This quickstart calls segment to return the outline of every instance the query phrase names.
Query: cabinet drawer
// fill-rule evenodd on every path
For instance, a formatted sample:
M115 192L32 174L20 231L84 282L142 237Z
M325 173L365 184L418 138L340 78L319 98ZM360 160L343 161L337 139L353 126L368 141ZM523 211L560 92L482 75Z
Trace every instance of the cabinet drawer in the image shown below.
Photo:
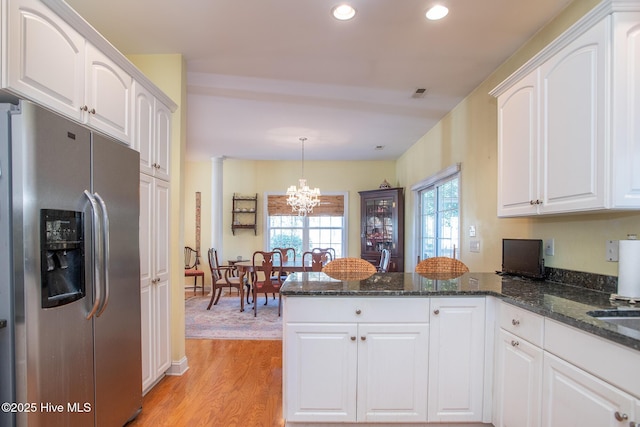
M543 344L544 328L544 321L543 317L525 310L503 302L500 306L499 321L500 328L528 341L541 348Z
M374 322L384 322L388 323L407 322L429 323L429 298L387 297L356 298L342 297L284 297L283 301L285 322L355 322L359 323Z

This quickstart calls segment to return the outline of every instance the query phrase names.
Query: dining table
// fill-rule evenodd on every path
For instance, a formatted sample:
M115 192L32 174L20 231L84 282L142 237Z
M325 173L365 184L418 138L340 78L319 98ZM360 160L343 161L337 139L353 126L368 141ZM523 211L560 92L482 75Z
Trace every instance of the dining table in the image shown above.
M245 276L250 277L250 274L261 269L259 265L254 266L252 261L237 261L233 264L237 269L239 279L240 283L244 283L243 281ZM289 273L306 271L311 268L311 263L310 261L303 265L302 259L297 259L294 261L286 261L282 263L282 271ZM247 292L246 301L249 305L249 297L250 291Z

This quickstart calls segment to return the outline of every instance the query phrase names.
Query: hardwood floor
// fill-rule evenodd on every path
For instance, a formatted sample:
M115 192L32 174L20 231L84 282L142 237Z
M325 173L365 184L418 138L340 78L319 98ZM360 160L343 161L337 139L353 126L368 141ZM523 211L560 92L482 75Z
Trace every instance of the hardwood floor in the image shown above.
M167 376L144 397L142 413L128 426L135 427L167 426L176 427L188 426L243 427L266 427L283 426L282 411L282 340L214 340L186 339L186 352L190 369L182 376Z

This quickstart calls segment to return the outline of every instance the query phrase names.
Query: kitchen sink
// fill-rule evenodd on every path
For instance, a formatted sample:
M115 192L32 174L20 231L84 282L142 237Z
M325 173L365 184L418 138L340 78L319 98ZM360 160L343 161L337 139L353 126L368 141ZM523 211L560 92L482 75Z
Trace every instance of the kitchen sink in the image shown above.
M587 312L588 315L607 322L640 331L640 309L613 309L611 310L595 310Z

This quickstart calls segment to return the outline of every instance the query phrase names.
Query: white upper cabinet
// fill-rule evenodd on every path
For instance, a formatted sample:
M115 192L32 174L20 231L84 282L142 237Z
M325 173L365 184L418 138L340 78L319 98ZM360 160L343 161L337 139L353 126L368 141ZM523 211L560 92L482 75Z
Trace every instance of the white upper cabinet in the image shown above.
M134 139L135 109L133 81L145 89L152 99L153 112L151 141L161 146L155 150L155 176L167 180L169 176L168 161L171 111L177 106L160 91L134 66L62 0L3 0L3 18L0 24L6 48L2 50L0 81L1 87L21 98L28 99L123 142L140 146Z
M640 84L637 77L640 73L640 12L619 11L605 1L497 87L491 93L498 98L498 216L514 216L585 212L613 209L640 209Z
M540 66L540 131L539 135L541 166L540 170L539 211L543 213L552 213L599 209L605 208L605 125L607 68L607 35L610 31L609 20L605 18Z
M131 109L130 111L132 88L132 78L105 55L88 42L86 53L87 59L86 64L87 76L85 80L85 103L82 108L85 113L84 120L93 127L126 143L131 143Z
M134 128L133 145L140 153L140 168L143 173L169 181L170 172L169 167L171 128L171 111L139 83L134 82L134 113L135 121Z
M85 83L85 39L68 24L41 3L33 0L10 0L8 4L7 35L7 51L6 72L3 76L3 87L8 87L15 92L76 120L80 121L83 115Z

